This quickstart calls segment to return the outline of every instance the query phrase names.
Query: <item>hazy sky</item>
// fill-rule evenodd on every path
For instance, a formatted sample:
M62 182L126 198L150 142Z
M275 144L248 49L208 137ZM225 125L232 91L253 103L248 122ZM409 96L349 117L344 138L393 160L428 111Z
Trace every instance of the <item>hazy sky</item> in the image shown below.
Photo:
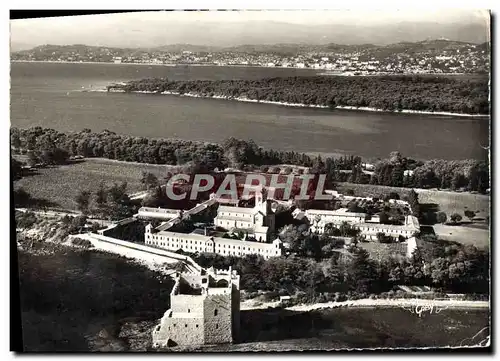
M213 27L223 27L226 31L230 25L237 34L243 34L254 21L275 22L292 24L309 27L334 24L372 26L402 22L433 22L441 24L454 23L486 23L489 14L485 11L468 9L464 10L451 9L441 10L428 10L407 9L403 10L378 10L362 11L358 10L296 11L210 11L198 12L188 11L144 12L31 19L11 20L11 40L13 44L65 44L84 43L90 45L125 46L141 46L141 37L149 47L152 37L162 45L174 42L192 42L196 37L189 33Z

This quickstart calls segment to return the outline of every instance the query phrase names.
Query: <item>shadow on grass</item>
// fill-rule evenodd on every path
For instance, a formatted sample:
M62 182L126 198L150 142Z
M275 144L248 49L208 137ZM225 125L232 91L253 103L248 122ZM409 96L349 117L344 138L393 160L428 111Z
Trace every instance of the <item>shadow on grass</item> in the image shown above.
M433 227L429 225L421 225L420 229L420 233L422 236L425 235L429 235L436 236L435 231Z
M50 201L46 199L42 198L36 198L34 197L23 189L19 187L19 189L14 190L12 194L13 198L13 202L15 207L23 207L36 208L43 209L51 207L61 207L57 202Z

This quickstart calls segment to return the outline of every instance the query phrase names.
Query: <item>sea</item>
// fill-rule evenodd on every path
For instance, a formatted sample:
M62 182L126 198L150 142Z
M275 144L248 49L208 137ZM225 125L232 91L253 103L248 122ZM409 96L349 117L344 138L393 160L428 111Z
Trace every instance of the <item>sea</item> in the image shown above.
M93 92L111 83L147 78L160 77L176 80L256 79L266 77L304 76L319 75L320 71L308 69L196 66L168 66L121 64L13 62L11 66L11 126L25 128L35 126L49 127L61 131L79 131L86 128L96 131L107 130L126 135L160 138L175 138L201 141L220 142L229 137L252 140L264 148L327 155L357 155L367 159L385 158L393 151L398 151L404 156L422 160L435 159L459 160L464 159L487 159L485 148L489 142L489 119L434 115L386 113L346 110L336 110L292 107L280 105L242 102L228 100L185 97L171 95Z

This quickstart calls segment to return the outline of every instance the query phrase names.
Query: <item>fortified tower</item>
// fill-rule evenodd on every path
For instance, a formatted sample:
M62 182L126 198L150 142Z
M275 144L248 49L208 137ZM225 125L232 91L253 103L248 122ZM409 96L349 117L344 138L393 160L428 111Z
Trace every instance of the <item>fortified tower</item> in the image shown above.
M238 341L240 329L240 304L239 275L230 268L226 270L216 270L212 268L197 273L177 273L176 281L171 293L171 306L165 313L160 323L153 331L153 347L160 347L182 345L194 345L230 343Z

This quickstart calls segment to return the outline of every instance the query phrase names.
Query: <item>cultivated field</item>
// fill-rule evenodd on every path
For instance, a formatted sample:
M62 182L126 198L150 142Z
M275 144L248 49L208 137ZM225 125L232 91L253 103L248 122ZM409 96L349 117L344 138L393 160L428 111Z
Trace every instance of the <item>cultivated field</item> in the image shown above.
M480 248L488 249L490 242L490 236L488 227L482 228L475 228L464 226L453 226L440 224L436 224L433 226L435 234L440 238L444 240L458 242L464 244L470 244Z
M453 213L458 213L463 216L466 209L476 212L478 217L483 218L490 215L490 198L488 195L474 194L463 192L461 193L444 191L426 190L422 190L418 189L417 192L419 196L419 203L431 203L438 204L439 210L444 212L449 216Z
M101 182L107 185L111 185L115 183L127 182L128 193L134 193L142 190L140 180L141 180L143 171L150 172L156 175L160 180L165 176L169 166L122 162L96 158L91 158L79 163L37 170L37 174L27 176L15 182L14 186L16 189L21 187L28 192L35 198L41 198L56 203L58 207L69 209L76 209L76 203L74 200L79 191L84 190L95 191Z

